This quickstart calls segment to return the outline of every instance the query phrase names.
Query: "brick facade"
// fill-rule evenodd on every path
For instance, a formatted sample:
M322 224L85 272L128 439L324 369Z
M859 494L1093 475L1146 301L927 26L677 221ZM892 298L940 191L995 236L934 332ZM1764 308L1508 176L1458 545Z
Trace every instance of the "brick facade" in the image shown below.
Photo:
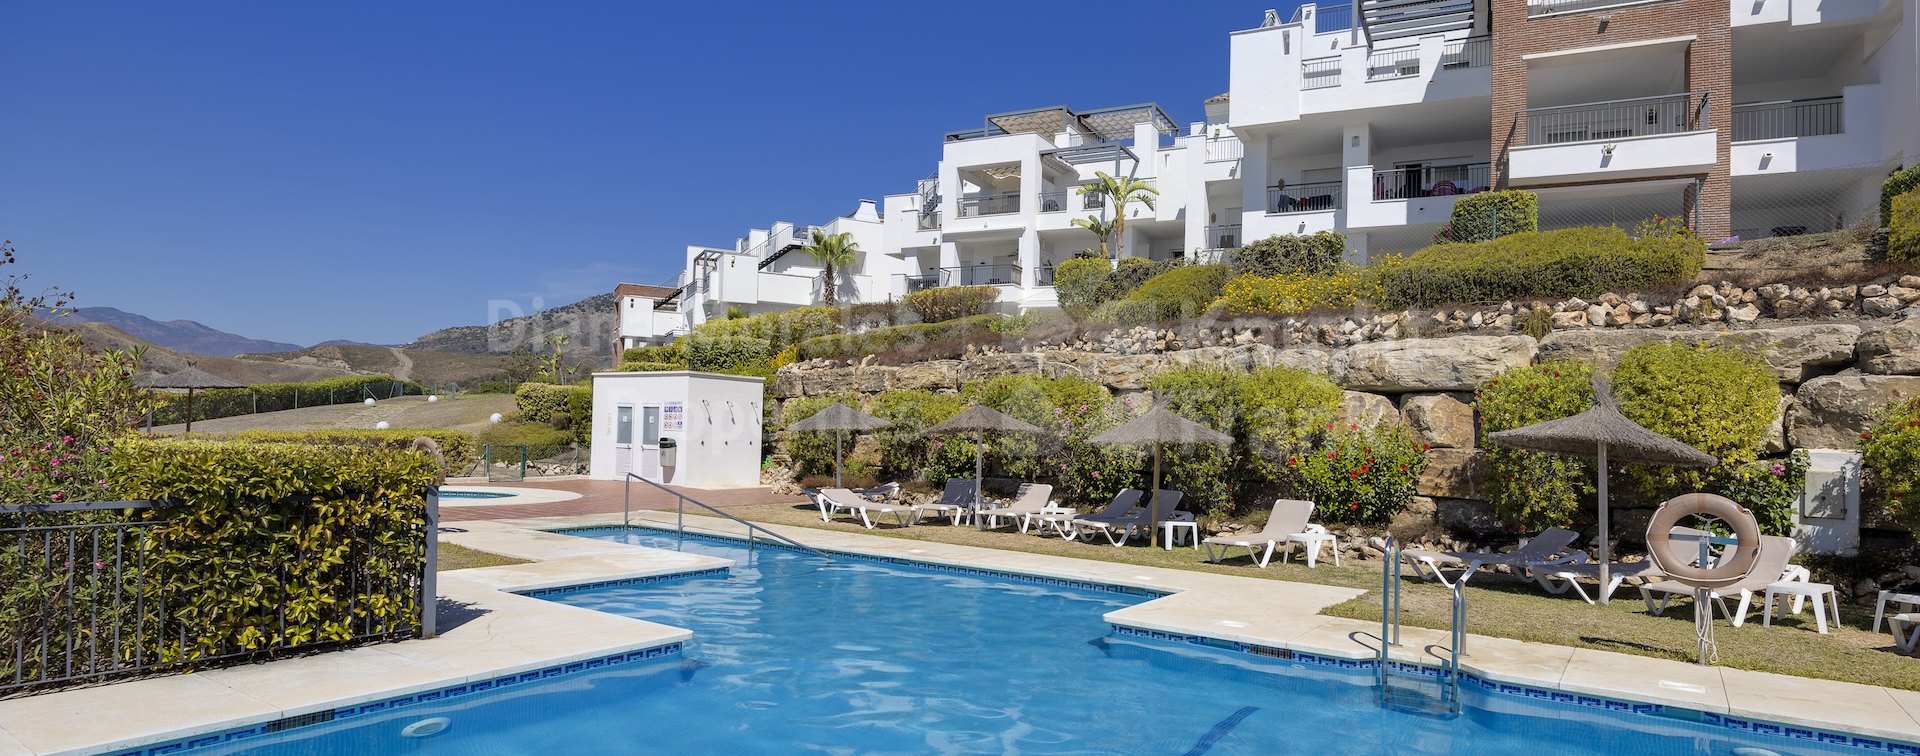
M1506 186L1507 148L1526 144L1526 133L1518 127L1518 113L1528 107L1528 67L1523 55L1692 35L1685 57L1686 91L1708 92L1708 121L1718 133L1716 166L1705 174L1684 174L1659 178L1693 178L1701 180L1698 233L1709 240L1724 237L1730 232L1730 161L1733 94L1731 84L1732 35L1729 3L1725 0L1660 0L1639 5L1528 18L1528 0L1491 0L1492 58L1491 108L1493 173L1500 186ZM1694 208L1691 187L1682 196L1689 213Z

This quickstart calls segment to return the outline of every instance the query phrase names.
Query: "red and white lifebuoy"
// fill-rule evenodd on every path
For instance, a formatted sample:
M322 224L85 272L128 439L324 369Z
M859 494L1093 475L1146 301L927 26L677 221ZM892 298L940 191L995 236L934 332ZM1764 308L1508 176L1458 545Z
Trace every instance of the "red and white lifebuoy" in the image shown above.
M1761 539L1757 520L1749 510L1722 496L1703 493L1690 493L1675 497L1662 504L1649 522L1646 540L1649 556L1660 570L1675 580L1696 587L1712 588L1732 584L1745 578L1758 559ZM1734 531L1735 542L1732 551L1710 565L1697 565L1680 560L1669 546L1671 531L1682 519L1693 515L1704 515L1719 519Z

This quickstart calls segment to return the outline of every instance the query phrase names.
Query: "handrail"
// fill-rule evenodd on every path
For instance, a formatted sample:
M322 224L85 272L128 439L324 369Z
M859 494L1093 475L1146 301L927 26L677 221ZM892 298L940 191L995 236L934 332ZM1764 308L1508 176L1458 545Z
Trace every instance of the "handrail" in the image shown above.
M623 479L623 527L631 527L630 512L630 483L635 480L651 485L676 497L677 501L676 530L683 539L685 534L684 516L686 503L691 503L714 514L744 526L748 528L749 544L755 531L760 532L788 545L811 552L830 561L832 557L825 551L809 546L723 511L713 506L687 496L664 485L630 472Z

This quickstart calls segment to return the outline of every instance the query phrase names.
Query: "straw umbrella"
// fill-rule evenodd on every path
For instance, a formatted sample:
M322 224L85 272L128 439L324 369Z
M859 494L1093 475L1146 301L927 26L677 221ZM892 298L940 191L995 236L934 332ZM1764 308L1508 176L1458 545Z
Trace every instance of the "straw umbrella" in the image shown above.
M974 436L976 452L976 469L973 505L977 522L983 530L985 520L977 515L982 503L983 459L984 437L986 432L1012 432L1036 434L1045 434L1041 428L1012 417L986 406L976 404L956 415L923 431L923 435L972 432Z
M833 431L835 435L835 487L841 486L842 459L841 442L841 433L870 431L890 427L891 423L851 408L839 402L835 402L817 413L790 426L788 430L801 431Z
M1598 471L1599 578L1602 586L1609 585L1610 567L1608 472L1609 459L1683 467L1710 467L1719 463L1716 458L1684 443L1646 429L1621 415L1611 394L1610 379L1596 371L1591 378L1596 401L1594 407L1573 416L1490 434L1488 440L1511 447L1596 459ZM1600 604L1608 604L1608 593L1603 589L1600 594Z
M1150 546L1158 546L1159 522L1157 492L1160 488L1163 447L1167 444L1189 444L1206 443L1224 445L1232 443L1232 436L1191 421L1157 405L1146 413L1119 426L1089 438L1089 443L1115 445L1122 444L1153 446L1153 464L1152 489L1149 493L1152 521Z
M230 388L245 388L244 384L213 375L197 368L190 362L187 367L167 375L149 376L136 382L136 386L151 389L185 389L187 393L186 427L185 432L190 433L193 413L195 392L201 389Z

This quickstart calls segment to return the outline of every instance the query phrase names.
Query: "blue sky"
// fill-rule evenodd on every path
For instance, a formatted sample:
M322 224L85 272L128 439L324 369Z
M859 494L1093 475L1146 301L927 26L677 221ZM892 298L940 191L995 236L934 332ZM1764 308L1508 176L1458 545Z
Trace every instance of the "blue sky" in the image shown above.
M80 3L51 0L0 5L0 104L0 236L11 238L34 281L76 290L81 306L113 306L160 319L187 318L252 337L306 343L338 338L397 344L439 327L486 322L489 300L558 304L608 290L616 281L659 282L675 275L685 244L722 244L775 218L813 224L850 211L858 198L903 192L934 168L944 131L977 127L985 113L1062 103L1084 108L1155 100L1183 123L1201 118L1200 101L1227 88L1227 33L1257 25L1264 4L1135 2L535 3Z

